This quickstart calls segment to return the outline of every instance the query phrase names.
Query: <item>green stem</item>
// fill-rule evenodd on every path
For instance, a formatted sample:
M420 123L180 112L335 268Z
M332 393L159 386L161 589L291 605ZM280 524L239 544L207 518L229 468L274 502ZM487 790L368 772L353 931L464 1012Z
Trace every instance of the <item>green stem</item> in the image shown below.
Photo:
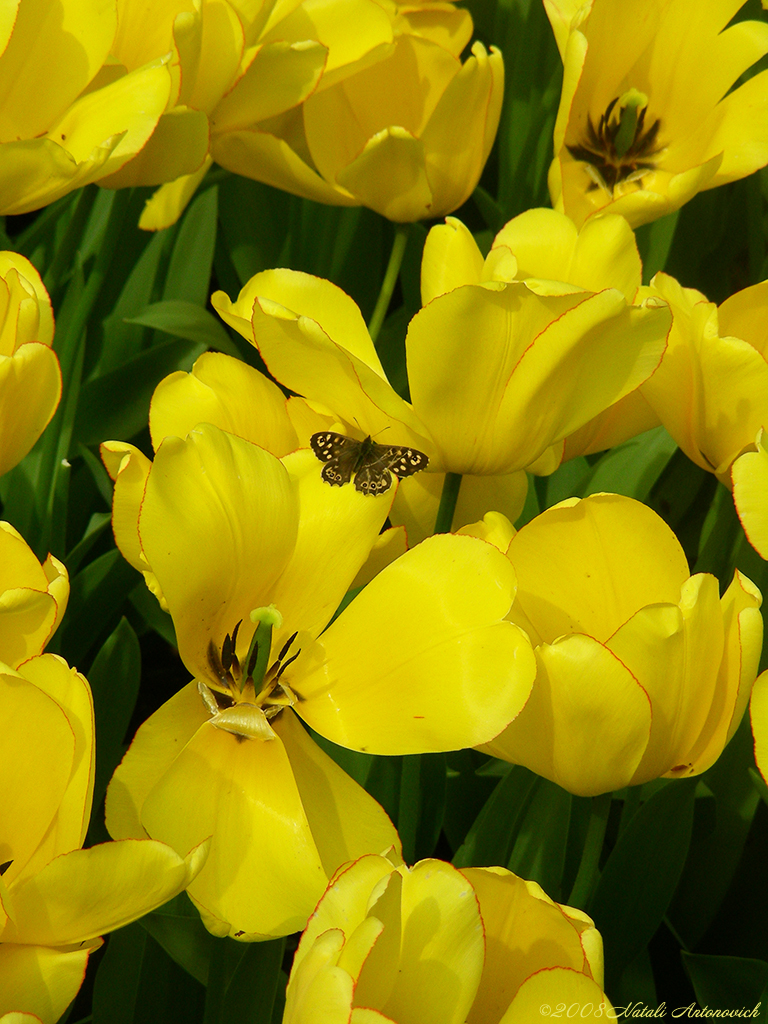
M569 906L581 909L586 909L593 894L598 878L599 861L611 805L612 793L607 793L593 798L589 824L577 876L567 902Z
M448 533L451 529L462 479L462 474L447 472L445 476L441 497L435 524L434 533Z
M410 228L410 224L396 224L393 244L389 260L374 311L369 324L369 332L374 343L377 338L387 313L396 281L398 277L406 247Z

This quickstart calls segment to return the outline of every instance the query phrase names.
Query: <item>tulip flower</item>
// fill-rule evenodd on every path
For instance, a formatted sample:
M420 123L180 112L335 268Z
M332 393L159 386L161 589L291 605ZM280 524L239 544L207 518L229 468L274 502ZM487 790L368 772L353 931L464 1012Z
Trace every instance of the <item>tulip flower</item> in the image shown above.
M54 330L53 314L50 300L38 272L26 258L14 252L0 252L0 476L14 467L30 450L53 416L61 396L61 377L58 360L51 347Z
M762 643L761 593L739 571L721 599L716 578L708 573L690 576L685 555L673 533L655 513L637 501L616 495L598 494L582 500L570 499L542 513L513 537L507 551L518 578L518 595L509 618L524 627L533 641L539 670L530 700L516 720L484 749L498 757L525 766L578 795L594 795L662 777L683 778L700 774L714 763L741 721L756 675Z
M736 508L747 538L762 558L768 559L768 439L762 429L758 434L754 451L749 451L739 457L734 463L732 469L733 497Z
M499 867L458 870L439 860L423 860L411 868L393 865L383 856L366 856L340 870L321 899L300 940L288 984L283 1024L363 1024L368 1021L411 1024L527 1024L541 1015L541 1004L582 1003L581 1019L608 1017L613 1011L602 990L602 941L590 918L580 911L553 903L536 883L526 881Z
M725 28L744 0L716 0L704 7L695 0L544 0L564 65L563 87L554 133L555 157L549 171L549 188L553 205L579 224L600 211L620 213L635 227L678 209L699 191L742 178L768 163L768 72L763 71L732 91L732 85L768 51L768 26L758 21L742 21Z
M0 28L0 94L3 98L0 120L0 214L17 214L41 208L75 189L117 171L145 146L167 104L172 83L163 52L153 53L151 59L127 73L107 63L117 27L117 6L97 0L17 0L6 7L15 13L3 19Z
M14 669L32 657L42 653L46 644L57 628L65 611L69 594L69 581L66 567L50 553L44 563L40 563L22 537L9 523L0 522L0 662Z
M280 460L243 439L203 423L184 439L166 436L143 478L142 460L114 445L105 448L105 460L119 476L136 473L114 497L115 536L122 549L133 517L133 539L126 554L142 561L173 618L181 657L194 679L142 725L108 789L107 826L113 838L152 836L182 850L212 834L211 857L188 891L211 932L247 940L283 935L302 927L332 874L345 861L400 845L397 834L382 809L315 744L299 720L337 744L373 753L396 754L456 749L494 737L519 711L529 695L535 665L528 640L521 629L503 620L515 594L511 565L492 545L471 537L434 537L384 568L329 627L325 628L371 549L388 514L393 491L370 497L350 486L332 487L321 479L319 462L304 449Z
M674 316L667 351L656 373L642 385L641 391L675 441L691 460L729 486L731 465L740 454L754 445L755 436L768 422L768 281L740 291L717 307L698 291L681 287L675 279L663 274L656 274L649 288L640 290L644 297L656 295L668 302Z
M280 270L259 273L246 284L234 304L220 291L211 300L223 319L258 347L273 377L313 404L320 403L348 425L347 433L375 434L389 428L392 441L419 449L430 457L428 472L466 474L473 477L506 476L510 492L517 488L512 474L534 463L553 446L634 389L654 371L665 348L671 314L657 298L639 307L629 307L622 293L610 287L594 294L574 287L495 281L464 285L434 298L412 318L405 343L412 405L401 398L388 383L357 305L343 292L326 281L292 271Z
M422 35L399 34L390 55L326 88L317 90L304 101L300 115L221 135L212 149L214 157L223 167L316 201L338 205L365 205L397 223L444 215L457 208L473 193L491 149L499 123L504 79L502 54L492 46L490 54L477 42L465 63L443 46Z
M205 844L181 856L157 841L108 843L81 850L89 823L94 779L93 710L90 689L84 677L58 657L50 654L29 659L16 671L0 665L0 695L2 734L0 745L0 819L4 822L0 850L0 1015L14 1011L34 1014L45 1024L55 1024L79 990L90 953L101 945L100 936L150 912L182 891L200 869L205 857Z
M173 0L153 8L152 31L147 31L146 6L137 0L118 0L120 26L112 57L129 70L169 51L174 82L168 106L150 142L135 160L101 183L109 187L164 184L147 205L139 225L152 230L175 222L214 160L236 172L286 188L282 179L317 179L326 194L322 201L334 201L337 194L308 168L300 169L301 160L279 136L280 125L292 140L291 122L301 118L302 104L312 94L332 87L346 76L386 55L393 45L393 15L373 0L337 0L323 5L300 1L278 6L271 0L262 0L247 6L226 0L204 0L192 10L181 10Z
M754 753L756 765L764 780L768 783L768 669L757 678L754 686L750 703L750 713L752 729L754 740Z
M569 217L552 209L534 209L526 211L510 221L498 233L485 260L467 228L457 218L447 218L446 223L432 228L425 243L421 271L422 304L426 305L434 298L463 285L495 281L525 280L538 290L547 289L546 282L553 282L560 292L569 285L594 293L611 287L623 293L627 303L634 303L641 284L642 266L633 232L623 217L612 213L588 220L579 231ZM565 445L552 453L553 463L536 470L550 473L562 460L611 448L659 424L658 417L637 388L568 436ZM502 508L499 504L490 503L485 507Z

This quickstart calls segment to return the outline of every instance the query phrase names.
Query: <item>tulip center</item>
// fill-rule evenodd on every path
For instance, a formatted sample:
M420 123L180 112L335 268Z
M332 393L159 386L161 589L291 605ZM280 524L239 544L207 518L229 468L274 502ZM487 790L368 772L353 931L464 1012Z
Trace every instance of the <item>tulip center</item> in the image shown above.
M643 177L657 165L653 159L665 148L657 145L657 139L661 124L658 118L646 128L648 98L636 89L630 89L626 94L611 100L595 127L591 115L587 115L587 133L581 144L566 147L575 160L584 161L592 179L589 191L601 187L613 197L616 186L625 182L636 182L639 189Z
M275 608L252 611L250 618L258 623L245 658L241 661L236 654L237 638L241 622L237 623L231 635L227 633L219 649L211 640L207 652L208 663L212 673L210 684L198 679L198 689L204 704L211 715L213 725L242 739L250 738L273 739L275 735L268 723L284 709L296 704L296 695L282 679L285 670L298 656L301 651L288 655L298 633L293 633L283 646L275 660L270 663L272 627L282 625L282 617Z

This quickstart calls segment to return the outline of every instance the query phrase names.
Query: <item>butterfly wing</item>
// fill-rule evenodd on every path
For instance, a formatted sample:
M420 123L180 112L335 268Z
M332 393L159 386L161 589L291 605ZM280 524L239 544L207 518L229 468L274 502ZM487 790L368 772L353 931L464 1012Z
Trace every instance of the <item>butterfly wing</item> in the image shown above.
M336 432L327 431L313 434L310 438L310 445L317 458L326 463L321 472L322 479L334 486L340 486L349 482L357 461L360 442Z
M422 452L413 448L398 446L378 446L385 449L381 454L381 461L385 467L401 479L407 477L427 468L429 461L428 456Z

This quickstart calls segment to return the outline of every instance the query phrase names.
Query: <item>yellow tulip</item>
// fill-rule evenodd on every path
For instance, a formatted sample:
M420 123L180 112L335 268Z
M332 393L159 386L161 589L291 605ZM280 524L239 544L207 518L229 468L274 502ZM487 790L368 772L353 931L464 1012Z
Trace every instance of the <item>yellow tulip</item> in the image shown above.
M407 444L429 454L429 473L454 472L476 477L506 477L510 491L515 485L513 475L546 454L551 447L637 387L654 371L664 350L671 314L657 298L639 307L629 306L621 292L611 287L593 294L573 286L494 280L459 287L433 298L411 321L405 342L412 404L403 400L389 385L357 305L330 282L284 269L259 273L246 284L234 304L220 291L211 300L223 319L258 347L273 377L312 403L322 403L349 427L347 433L391 431L392 443Z
M580 225L589 217L602 211L622 214L634 228L680 208L696 193L743 177L768 163L768 72L762 71L731 92L734 82L768 51L768 24L744 20L725 28L745 0L719 0L703 5L697 0L544 0L564 65L563 87L554 133L555 156L548 175L552 203Z
M45 1024L55 1024L81 986L89 954L101 945L100 936L148 913L182 891L203 865L207 846L198 847L183 858L159 841L108 843L81 850L88 826L94 783L93 709L90 689L84 677L56 655L44 655L27 660L18 671L0 665L0 697L2 732L0 747L0 818L4 823L0 848L0 1015L18 1010L34 1014Z
M50 553L42 566L21 535L8 523L0 521L0 662L14 669L32 657L42 653L46 644L57 628L65 611L69 595L69 581L66 567Z
M422 304L465 284L479 284L490 281L526 281L539 292L585 291L596 292L609 288L620 290L628 304L636 301L642 278L642 266L633 232L624 218L616 214L607 214L587 221L580 230L566 214L550 209L531 209L508 222L498 233L485 260L467 228L457 218L447 218L446 223L432 228L425 243L421 271ZM549 473L563 460L613 447L659 424L659 419L639 389L635 389L572 433L552 451L550 459L535 471ZM508 512L504 506L491 502L485 506Z
M0 214L16 214L35 210L79 187L115 172L140 151L153 132L170 96L171 78L162 52L152 54L152 59L126 74L107 61L117 26L117 11L114 0L11 0L0 23Z
M689 458L705 470L715 473L722 482L729 486L731 465L740 454L753 446L755 437L760 429L768 426L768 281L740 291L717 307L698 291L681 287L675 279L664 274L656 274L649 288L640 290L643 297L657 296L668 302L674 318L667 351L657 371L641 388L642 393L670 434Z
M390 510L393 491L374 497L323 482L315 455L302 449L279 460L255 445L204 423L184 439L166 436L151 464L114 444L105 449L107 461L118 475L114 501L115 536L129 558L142 564L173 617L181 658L195 678L141 727L113 779L107 795L107 827L114 838L153 836L181 850L212 834L210 860L188 891L211 932L249 940L285 934L302 927L333 872L346 860L400 845L397 834L382 809L314 743L299 719L335 743L371 753L397 754L456 749L492 738L519 712L529 694L535 667L529 641L521 629L503 620L514 596L514 577L508 561L493 546L470 537L437 537L410 551L381 571L330 626L326 626L368 555Z
M748 451L735 460L732 469L732 478L734 503L746 535L753 547L764 559L768 559L768 438L762 429L758 434L754 451Z
M536 883L528 882L501 868L471 868L460 871L439 860L423 860L411 868L393 865L383 856L366 856L339 871L313 913L299 943L288 984L283 1024L384 1024L526 1024L540 1017L542 1004L581 1003L582 1019L608 1018L613 1011L602 989L602 941L591 920L584 913L552 902Z
M594 795L660 777L681 778L700 774L714 763L741 721L756 675L762 643L761 593L738 570L721 600L716 577L706 574L689 575L685 554L673 533L655 513L637 501L616 495L600 494L582 500L570 499L542 513L513 537L507 552L518 578L518 595L509 618L525 628L534 643L538 669L530 700L518 718L483 750L514 763L520 763L578 795Z
M393 221L406 222L443 215L457 208L469 197L477 183L496 136L503 93L503 63L500 51L475 42L471 55L463 64L457 55L422 34L397 33L391 52L384 58L309 96L295 115L221 136L213 148L214 159L229 169L319 202L349 206L365 205Z
M12 468L28 453L53 416L61 396L61 377L58 360L51 347L54 330L53 315L50 300L38 272L25 257L6 251L0 253L0 476Z
M153 7L150 32L147 28L146 5L140 0L118 0L119 28L111 56L129 70L169 51L173 85L167 108L146 148L129 164L101 183L109 187L163 184L144 211L139 225L152 230L175 222L214 160L238 173L284 187L279 179L285 172L287 145L276 140L276 127L301 118L302 103L312 94L330 88L348 74L381 58L393 46L393 16L372 0L334 0L330 3L294 0L284 4L263 0L246 5L234 0L204 0L193 8L179 0L167 0Z

